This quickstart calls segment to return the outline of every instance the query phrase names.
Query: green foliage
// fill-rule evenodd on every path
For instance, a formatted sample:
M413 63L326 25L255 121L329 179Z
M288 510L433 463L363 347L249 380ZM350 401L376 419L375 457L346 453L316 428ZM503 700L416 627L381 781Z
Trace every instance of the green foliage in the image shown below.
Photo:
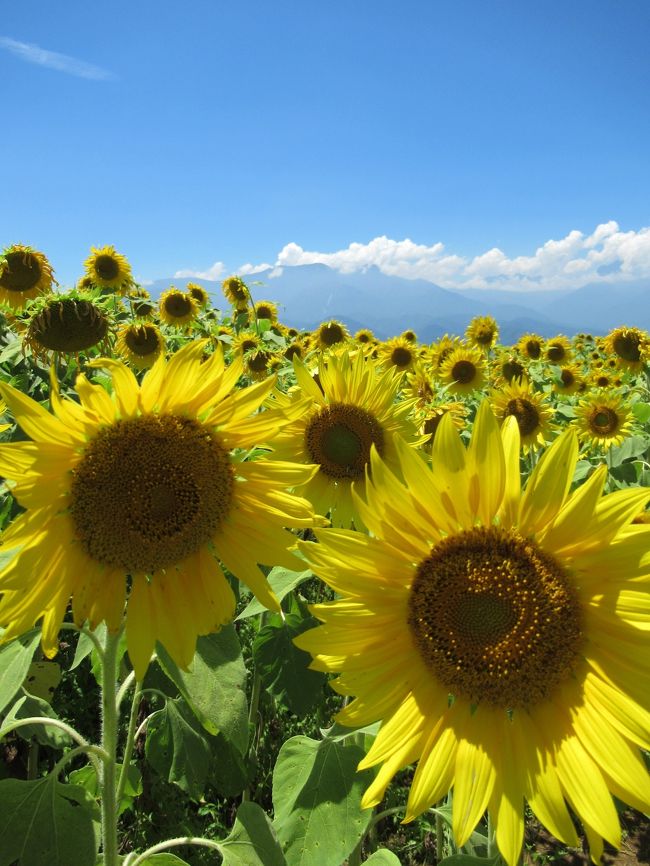
M292 591L307 580L313 577L313 573L309 570L298 572L279 567L275 567L269 573L267 577L268 583L275 593L276 596L280 602ZM262 604L254 597L253 597L247 606L237 617L238 621L257 615L262 614L266 610Z
M256 803L246 802L240 806L232 831L220 845L223 858L222 866L286 866L286 861L272 825L268 817Z
M365 862L369 866L400 866L400 862L396 855L391 851L387 849L381 849L374 852Z
M11 708L0 727L0 734L15 720L37 717L45 717L58 720L58 716L47 701L29 694L24 694ZM16 734L27 741L34 737L39 744L58 749L62 749L71 745L72 740L66 732L58 727L40 724L28 724L16 729Z
M26 678L33 656L40 639L40 630L33 629L19 638L15 639L0 647L0 669L2 673L0 680L0 713L11 703Z

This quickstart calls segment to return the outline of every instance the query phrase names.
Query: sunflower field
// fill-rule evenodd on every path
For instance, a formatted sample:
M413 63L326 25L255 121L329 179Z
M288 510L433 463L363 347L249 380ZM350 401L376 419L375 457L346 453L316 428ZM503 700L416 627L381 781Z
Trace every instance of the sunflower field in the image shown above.
M92 249L76 287L63 291L44 252L14 243L0 257L0 866L425 866L650 863L648 751L650 747L650 336L623 324L604 336L523 334L515 345L502 345L492 316L472 319L465 333L422 344L411 329L386 341L332 320L307 333L283 324L278 306L236 275L225 280L218 299L197 284L169 288L156 300L134 280L128 259L110 246Z

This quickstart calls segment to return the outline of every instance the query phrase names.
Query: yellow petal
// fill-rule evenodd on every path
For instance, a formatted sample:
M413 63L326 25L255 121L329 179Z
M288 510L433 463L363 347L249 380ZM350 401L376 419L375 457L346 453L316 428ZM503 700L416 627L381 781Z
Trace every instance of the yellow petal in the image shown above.
M567 430L558 438L548 450L543 453L528 482L521 505L519 528L522 535L532 535L541 531L558 514L564 503L571 483L578 454L578 440L573 430Z

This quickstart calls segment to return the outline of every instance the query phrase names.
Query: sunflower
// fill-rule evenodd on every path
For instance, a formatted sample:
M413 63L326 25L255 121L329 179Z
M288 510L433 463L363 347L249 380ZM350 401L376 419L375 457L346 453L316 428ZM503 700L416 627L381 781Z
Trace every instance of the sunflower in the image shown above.
M3 547L18 550L0 572L0 624L5 627L4 642L25 632L42 616L42 646L48 658L56 654L58 632L71 596L74 621L78 624L106 622L111 632L120 629L126 604L127 647L138 679L142 680L157 639L183 669L193 658L197 635L213 632L232 618L236 600L215 555L269 607L280 608L257 563L298 568L300 563L288 552L295 538L284 527L309 527L315 523L308 501L281 492L283 487L305 483L316 468L264 459L243 463L236 453L270 439L289 419L276 410L253 415L274 385L272 380L234 391L242 366L238 360L226 368L220 350L204 359L205 341L194 341L177 352L168 363L161 356L139 386L132 372L121 363L104 358L90 364L108 369L112 375L112 396L80 375L75 386L81 403L62 399L55 389L52 393L54 415L13 387L0 384L0 389L23 431L35 441L0 445L0 472L16 483L11 492L27 511L15 519L3 536Z
M160 297L159 304L159 312L161 320L169 325L184 326L192 322L198 315L200 311L200 307L198 303L192 295L182 291L171 285Z
M304 347L299 340L294 340L289 343L283 353L285 358L291 360L295 357L302 358L305 353Z
M259 381L267 378L277 367L277 362L282 359L277 353L264 349L257 349L245 354L244 357L244 364L245 372L251 379Z
M493 316L476 316L470 322L466 330L465 335L469 343L474 346L484 349L489 349L495 344L498 337L499 331L497 323Z
M123 325L119 328L116 343L116 352L138 370L151 367L163 352L165 347L165 342L160 330L155 324L148 322L137 322Z
M454 350L447 356L440 366L439 371L439 378L448 388L448 392L452 394L468 394L483 387L485 382L485 362L483 353L475 347L466 346Z
M407 398L415 399L415 405L421 407L431 402L434 397L434 389L432 377L426 368L420 365L416 365L412 372L407 373L407 384L404 388L404 393Z
M571 347L570 342L564 335L559 335L547 341L544 350L544 356L546 360L554 364L563 364L569 362L571 358Z
M86 275L92 285L106 289L111 289L121 292L127 292L133 281L131 267L126 257L116 251L113 245L100 248L91 247L91 254L85 262Z
M232 344L233 350L238 352L245 353L256 350L261 348L262 342L261 337L254 331L243 330L233 337Z
M385 342L378 347L378 359L383 366L395 368L398 372L405 372L412 369L417 360L417 352L411 341L408 340L402 336L391 339Z
M530 360L538 360L542 355L544 341L542 337L533 333L528 333L521 336L516 345L519 352Z
M522 494L520 487L518 425L508 421L501 434L486 401L478 412L470 446L466 451L449 415L443 419L434 442L431 471L413 450L398 446L402 482L373 454L371 480L358 507L371 535L333 529L316 531L319 542L299 544L311 568L337 592L338 600L310 608L323 624L294 640L313 656L312 668L337 674L335 691L354 698L335 718L343 724L361 727L381 720L379 733L359 768L380 766L361 803L366 808L381 802L392 776L417 760L404 820L411 821L453 789L452 828L457 846L464 845L487 808L495 830L497 847L508 866L516 866L523 843L525 800L542 824L567 845L579 842L567 803L584 825L594 862L600 861L603 837L616 846L620 841L619 819L611 794L645 812L650 806L650 786L639 748L650 748L650 654L647 645L650 528L629 524L650 497L650 490L630 488L601 497L607 469L601 465L583 486L568 496L579 450L574 432L566 431L542 457Z
M14 310L20 310L25 306L26 302L51 291L54 280L52 267L44 254L30 247L19 244L15 244L4 249L0 255L0 303L4 302Z
M375 343L376 339L373 332L369 329L363 328L354 333L354 340L359 343L365 345L371 345Z
M231 276L224 280L222 284L222 290L226 298L236 310L241 311L247 310L250 299L250 293L248 288L241 278L237 276Z
M646 332L636 328L619 327L611 331L605 339L604 344L606 349L610 354L615 355L618 363L621 367L634 371L641 370L650 356L650 337Z
M203 286L189 281L186 285L186 292L189 293L196 302L200 308L206 308L209 302L209 294Z
M528 383L513 382L498 391L494 391L491 396L492 406L495 414L500 423L504 423L508 417L513 416L517 422L522 449L527 452L531 449L542 447L547 443L551 432L551 419L553 415L553 410L547 400L542 394L534 392Z
M527 378L527 368L524 362L516 353L506 352L499 357L494 363L493 368L496 375L496 380L498 384L505 383L510 383L514 380L522 381Z
M67 297L55 296L48 299L40 310L31 315L24 341L36 357L46 360L51 352L75 355L101 343L107 336L109 329L109 320L103 310L97 305L89 300L80 298L74 294Z
M380 374L376 364L358 353L353 357L346 353L339 356L329 355L326 364L321 364L317 378L313 378L303 362L293 359L299 389L290 398L293 402L307 396L312 404L293 423L285 428L273 442L274 455L280 459L319 465L319 471L300 492L313 503L316 512L325 515L330 512L332 522L339 526L361 525L352 498L352 484L363 486L371 449L373 445L390 465L394 465L396 454L394 439L400 434L411 444L417 444L416 426L406 418L413 406L412 401L395 402L401 376L391 367Z
M273 325L278 322L278 307L276 303L266 300L262 300L254 303L254 308L257 319L269 320Z
M463 341L458 337L451 337L445 333L442 338L431 346L430 351L430 359L434 370L439 371L443 363L453 351L464 347Z
M422 444L425 450L430 451L432 445L437 431L444 416L450 414L453 423L458 430L464 428L467 412L467 408L461 403L449 402L436 405L428 405L424 411L420 424L420 431L421 435L426 436L426 441Z
M581 401L575 409L576 415L575 426L579 434L586 442L588 447L606 449L612 446L621 444L626 438L632 434L632 417L630 405L615 391L600 393Z
M319 349L326 350L335 346L346 342L349 336L347 329L343 324L335 320L331 320L321 324L313 333L313 337Z
M411 329L407 329L401 333L400 337L410 343L417 343L417 334Z
M144 288L140 286L136 286L128 292L128 298L134 315L140 318L145 318L150 316L155 312L155 307L150 298L149 292Z
M578 367L574 364L566 364L560 367L554 382L553 387L557 393L569 395L579 392L584 384L584 380Z

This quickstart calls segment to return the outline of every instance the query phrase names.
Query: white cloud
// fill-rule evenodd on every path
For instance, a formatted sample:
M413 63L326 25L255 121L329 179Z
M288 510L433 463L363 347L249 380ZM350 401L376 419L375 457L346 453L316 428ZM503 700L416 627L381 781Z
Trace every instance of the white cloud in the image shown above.
M377 237L366 244L354 242L344 249L333 252L306 251L295 242L287 243L278 254L275 265L247 265L239 273L253 273L271 267L275 269L269 276L278 275L282 267L308 264L321 263L343 273L362 271L374 265L385 274L409 278L427 279L447 288L494 288L515 290L570 289L592 282L615 284L626 280L650 278L650 226L634 231L622 232L614 220L597 226L590 236L573 229L564 238L548 240L531 254L511 258L497 246L471 258L447 253L443 243L417 244L409 239L394 240L384 236Z
M201 271L188 269L177 270L174 275L175 278L195 278L209 280L217 280L224 274L225 268L224 262L216 261L212 266L205 271Z
M27 62L46 67L78 77L94 80L112 80L116 78L115 74L105 69L67 55L47 50L34 44L21 42L8 37L0 36L0 47L5 49Z

